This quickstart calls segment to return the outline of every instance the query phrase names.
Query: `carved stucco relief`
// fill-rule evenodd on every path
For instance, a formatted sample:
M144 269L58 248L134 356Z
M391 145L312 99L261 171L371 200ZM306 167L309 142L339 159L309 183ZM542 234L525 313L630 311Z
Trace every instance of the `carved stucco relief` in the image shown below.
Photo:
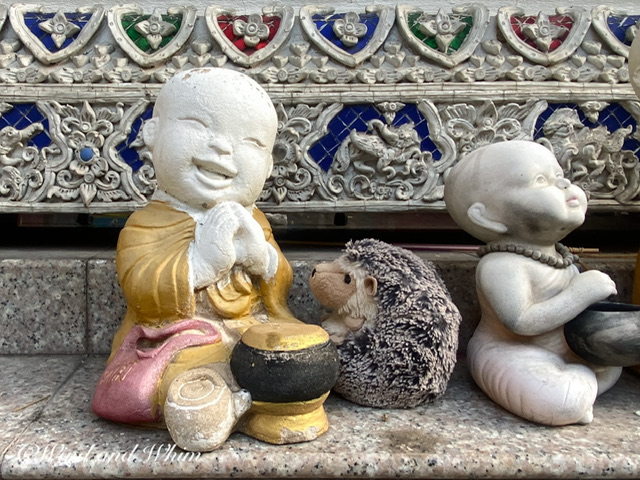
M0 23L9 17L10 28L6 28L0 38L0 77L4 83L52 83L75 84L134 83L162 83L179 69L212 65L240 69L264 82L273 83L348 84L521 81L604 82L608 83L629 82L626 62L629 46L636 33L640 14L629 14L604 6L588 10L577 7L530 15L515 7L503 7L493 13L478 3L455 8L450 11L404 6L370 6L361 11L335 12L331 9L309 5L296 12L290 7L275 7L256 12L242 12L212 4L198 10L194 7L175 7L147 12L135 4L116 5L108 9L98 6L80 8L73 12L47 11L45 6L33 4L15 4L9 7L0 6ZM129 67L128 76L118 73Z
M48 11L46 6L18 4L0 8L0 82L7 86L0 91L0 211L92 212L131 211L145 204L156 186L150 156L139 135L151 112L157 89L178 70L209 66L239 69L263 84L276 104L280 121L273 171L260 199L262 209L275 212L385 209L426 210L443 208L442 191L448 170L462 155L483 144L519 138L539 141L555 151L569 177L590 192L592 206L603 209L638 209L640 205L637 157L640 139L636 127L640 110L629 83L628 52L640 20L640 11L630 14L604 6L593 9L564 8L532 15L508 6L493 12L476 3L451 9L379 6L341 12L310 5L295 11L289 6L253 12L239 12L215 4L144 11L136 4L80 8L73 12Z
M441 208L444 181L449 168L466 153L485 144L514 139L538 140L555 151L568 177L590 192L592 201L603 206L617 204L632 207L640 205L637 155L640 145L635 126L640 108L638 102L628 101L616 104L592 101L579 104L551 104L544 100L517 102L476 101L446 102L423 99L416 102L387 101L374 104L291 104L277 103L280 126L274 154L274 167L260 200L272 211L319 210L346 207L358 210L374 202L390 208L395 203L417 210ZM27 112L24 104L1 106L6 118L34 117L39 120L27 125L19 122L0 128L0 202L24 207L25 203L38 203L41 208L62 204L71 211L90 209L101 211L133 209L144 204L154 189L154 178L149 153L140 138L142 126L151 113L151 103L143 100L130 104L64 104L52 100L36 102Z

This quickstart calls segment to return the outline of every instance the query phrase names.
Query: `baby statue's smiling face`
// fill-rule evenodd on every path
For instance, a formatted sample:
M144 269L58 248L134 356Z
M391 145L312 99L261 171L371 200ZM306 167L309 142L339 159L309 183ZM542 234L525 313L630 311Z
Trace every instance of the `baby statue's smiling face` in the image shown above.
M151 150L159 189L183 203L198 209L208 209L223 201L233 201L247 207L255 203L272 169L272 151L277 131L277 115L271 101L264 90L246 75L228 69L192 69L179 74L163 87L156 103L153 117L145 126L143 133L145 141Z

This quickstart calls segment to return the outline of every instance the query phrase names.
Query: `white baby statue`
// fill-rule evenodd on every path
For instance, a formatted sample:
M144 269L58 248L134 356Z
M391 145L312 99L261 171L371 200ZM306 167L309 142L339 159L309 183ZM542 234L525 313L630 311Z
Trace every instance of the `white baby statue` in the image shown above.
M481 258L476 271L477 292L482 313L481 321L468 345L467 354L469 367L474 380L491 399L504 408L530 421L548 425L587 424L593 420L593 405L597 396L612 387L621 374L621 368L595 366L577 357L566 344L562 326L590 305L616 293L616 285L606 274L593 270L580 273L574 262L574 257L559 241L584 222L587 205L586 193L566 179L553 153L542 145L526 141L512 141L488 145L470 153L452 169L445 182L445 200L447 208L455 222L470 234L488 244L478 250Z

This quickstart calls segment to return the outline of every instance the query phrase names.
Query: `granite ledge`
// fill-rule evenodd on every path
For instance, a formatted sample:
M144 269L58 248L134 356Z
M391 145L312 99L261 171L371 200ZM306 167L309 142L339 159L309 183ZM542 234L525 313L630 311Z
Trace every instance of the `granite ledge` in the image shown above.
M2 479L47 478L254 478L258 477L279 478L387 478L400 477L423 478L639 478L640 457L636 448L640 437L640 417L636 413L640 378L628 371L613 389L600 397L595 406L595 420L591 425L554 428L534 425L511 415L487 400L470 379L463 359L459 362L446 394L435 403L409 410L383 410L360 407L333 395L328 399L326 406L331 425L329 432L313 442L281 446L269 445L236 433L217 451L200 455L181 451L175 447L166 431L133 428L104 421L95 417L90 408L91 394L105 363L105 356L70 356L69 364L78 366L70 377L60 376L60 385L47 403L14 438L4 455L0 472ZM48 356L25 357L25 368L22 372L14 365L21 357L0 356L0 367L8 362L15 366L10 375L3 378L3 389L21 381L28 368L41 370L52 363Z
M0 372L2 372L2 387L0 391L0 458L11 446L19 435L41 414L56 392L81 364L82 358L74 355L50 355L45 357L33 356L9 356L0 356Z
M78 252L68 249L22 249L12 250L0 248L0 288L0 308L5 314L0 320L0 354L109 354L112 337L118 329L127 308L117 280L115 262L115 250L88 248ZM403 245L411 248L420 256L433 262L439 271L463 317L459 337L460 351L464 353L468 341L480 317L479 307L475 293L475 270L478 260L472 250L448 251L429 250L423 245ZM318 323L327 312L314 297L308 287L308 278L313 268L318 262L332 260L340 254L340 248L332 246L324 248L312 247L307 248L287 246L284 251L294 270L294 282L289 294L289 306L296 317L307 323ZM601 270L611 275L618 287L618 295L611 300L630 302L636 254L621 254L612 255L585 255L581 257L587 267Z

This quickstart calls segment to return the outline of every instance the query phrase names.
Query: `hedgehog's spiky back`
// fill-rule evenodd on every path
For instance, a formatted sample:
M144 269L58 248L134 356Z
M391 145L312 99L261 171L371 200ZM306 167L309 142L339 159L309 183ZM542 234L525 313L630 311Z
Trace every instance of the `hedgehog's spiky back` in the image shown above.
M366 238L361 240L348 242L344 251L347 260L366 271L378 280L378 301L389 306L395 305L399 296L406 296L417 290L428 290L435 296L441 295L450 298L447 290L435 267L431 262L422 259L410 251L375 239Z
M339 348L342 370L335 390L354 402L377 407L408 408L433 399L443 394L455 364L460 316L434 266L407 250L373 239L366 239L347 243L343 258L357 268L365 270L378 280L378 317L373 327L347 339Z

